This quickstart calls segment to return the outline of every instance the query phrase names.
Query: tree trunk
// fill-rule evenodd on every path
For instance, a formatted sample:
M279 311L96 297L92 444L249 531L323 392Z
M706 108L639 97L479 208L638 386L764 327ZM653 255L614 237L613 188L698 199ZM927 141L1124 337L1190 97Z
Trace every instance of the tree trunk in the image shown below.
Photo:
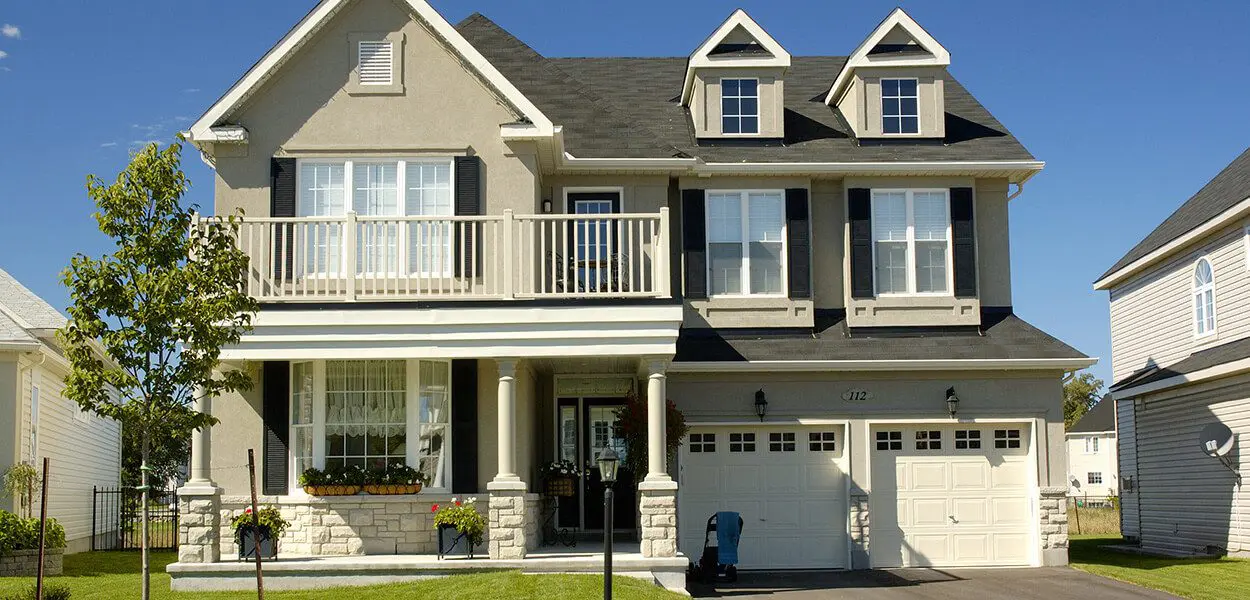
M142 435L141 458L141 479L140 483L141 489L141 547L142 581L141 596L142 600L150 600L149 524L149 488L148 465L150 437L145 427Z

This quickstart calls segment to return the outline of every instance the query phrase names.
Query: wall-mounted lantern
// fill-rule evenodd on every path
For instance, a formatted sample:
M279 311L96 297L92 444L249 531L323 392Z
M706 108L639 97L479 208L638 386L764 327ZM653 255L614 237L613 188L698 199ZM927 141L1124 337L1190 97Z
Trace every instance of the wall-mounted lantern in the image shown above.
M957 412L959 399L955 392L954 387L949 387L945 395L945 400L950 417L954 418Z
M768 401L767 403L765 392L761 389L755 393L754 400L755 411L761 422L764 420L767 410Z
M543 214L551 214L553 209L553 204L552 199L548 198L543 198L541 205Z

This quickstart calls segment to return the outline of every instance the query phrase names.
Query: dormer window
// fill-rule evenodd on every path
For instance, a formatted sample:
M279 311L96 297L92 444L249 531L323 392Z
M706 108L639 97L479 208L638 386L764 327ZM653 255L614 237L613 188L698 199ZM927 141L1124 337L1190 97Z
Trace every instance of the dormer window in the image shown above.
M726 134L753 135L759 133L759 83L756 78L721 79L722 104L722 132Z
M918 91L918 79L881 79L882 101L882 133L887 134L918 134L920 130L919 124Z

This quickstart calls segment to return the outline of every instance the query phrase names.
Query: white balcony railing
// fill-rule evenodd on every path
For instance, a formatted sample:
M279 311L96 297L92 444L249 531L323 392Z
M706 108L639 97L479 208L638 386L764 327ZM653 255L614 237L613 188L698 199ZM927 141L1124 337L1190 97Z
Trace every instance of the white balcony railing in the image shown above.
M250 258L247 293L263 301L453 300L560 298L657 298L670 296L668 208L654 214L554 215L515 215L508 209L502 215L435 217L367 217L349 213L346 217L244 218L236 242Z

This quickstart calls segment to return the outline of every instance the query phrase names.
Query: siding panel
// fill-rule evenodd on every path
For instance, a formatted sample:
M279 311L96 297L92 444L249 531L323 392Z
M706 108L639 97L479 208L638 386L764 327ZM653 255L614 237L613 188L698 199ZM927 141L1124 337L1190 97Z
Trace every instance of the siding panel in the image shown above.
M1136 488L1138 481L1138 472L1134 400L1116 400L1117 441L1118 469L1121 482L1121 534L1127 538L1136 538L1140 536L1139 515L1139 494ZM1134 487L1130 492L1123 483L1129 478L1133 480Z

